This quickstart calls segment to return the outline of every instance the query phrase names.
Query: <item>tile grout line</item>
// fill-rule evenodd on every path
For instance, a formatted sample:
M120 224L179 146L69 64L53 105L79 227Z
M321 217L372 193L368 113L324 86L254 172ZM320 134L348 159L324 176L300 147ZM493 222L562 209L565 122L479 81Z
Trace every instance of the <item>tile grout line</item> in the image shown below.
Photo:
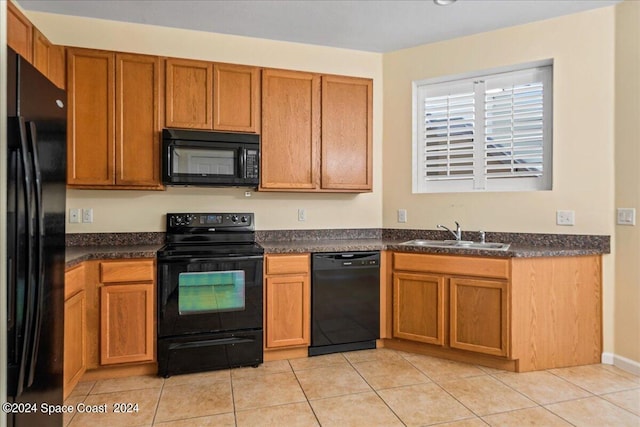
M371 385L357 369L349 359L343 355L349 364L354 370L363 380L371 389L376 395L385 405L397 418L404 426L408 426L402 419L389 405L379 394L377 390ZM362 362L366 362L369 360L361 361ZM371 359L375 361L377 359Z
M479 419L484 423L487 424L482 417L466 405L451 393L447 390L443 388L441 384L437 382L423 371L419 367L415 365L407 358L400 354L401 357L405 360L412 366L428 378L430 381L447 394L462 406L471 412L475 416ZM486 372L483 374L488 375ZM469 378L468 376L463 378ZM471 377L476 377L475 375ZM470 417L466 419L471 419ZM476 375L479 376L481 375Z
M229 369L229 377L230 385L231 397L233 409L234 421L234 425L237 427L238 425L237 411L235 402L234 391L234 386L232 370L233 369Z
M154 426L161 399L164 392L165 382L165 378L162 378L162 383L156 404L154 413L152 419L151 426Z
M301 390L306 400L307 405L308 405L312 412L319 426L322 426L318 417L301 383L296 373L296 371L291 364L290 359L287 359L287 361Z

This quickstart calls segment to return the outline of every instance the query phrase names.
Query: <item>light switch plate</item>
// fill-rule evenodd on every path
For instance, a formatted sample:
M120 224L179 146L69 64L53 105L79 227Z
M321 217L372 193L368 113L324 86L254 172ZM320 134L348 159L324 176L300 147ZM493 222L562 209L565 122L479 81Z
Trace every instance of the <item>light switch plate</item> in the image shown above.
M556 224L559 225L567 226L571 226L575 225L575 212L572 210L558 210L556 213Z
M298 221L302 222L306 221L306 211L304 208L300 208L299 210L298 208Z
M617 208L617 225L630 225L634 226L636 223L636 212L635 208Z
M91 208L84 208L86 209L82 209L82 222L85 223L92 223L93 221L93 209Z
M405 209L399 209L397 212L397 222L400 223L406 223L407 221L407 210Z
M70 210L69 208L69 223L80 223L80 209L75 208L71 208Z

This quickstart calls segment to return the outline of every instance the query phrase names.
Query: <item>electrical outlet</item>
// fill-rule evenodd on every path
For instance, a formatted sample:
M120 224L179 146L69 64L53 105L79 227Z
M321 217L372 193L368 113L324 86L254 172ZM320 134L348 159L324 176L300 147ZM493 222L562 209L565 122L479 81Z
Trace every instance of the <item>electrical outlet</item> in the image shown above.
M304 208L300 208L299 210L298 208L298 221L302 221L300 222L306 221L306 211Z
M397 214L397 222L400 223L406 223L407 221L407 210L405 209L398 209Z
M617 208L617 225L636 225L636 212L635 208Z
M80 209L74 208L70 209L69 210L69 223L80 223Z
M575 212L572 210L558 210L556 213L556 224L559 225L567 226L571 226L575 225Z
M93 209L91 208L84 208L86 209L82 209L82 222L85 223L93 223Z

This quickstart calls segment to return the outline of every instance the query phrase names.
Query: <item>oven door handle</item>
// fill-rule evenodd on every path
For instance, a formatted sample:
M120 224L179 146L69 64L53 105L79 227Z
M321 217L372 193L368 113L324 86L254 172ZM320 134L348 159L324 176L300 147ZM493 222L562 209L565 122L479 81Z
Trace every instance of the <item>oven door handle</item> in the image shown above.
M189 264L207 262L207 263L216 262L235 262L240 261L263 260L264 256L262 255L249 256L241 255L235 256L213 257L190 257L187 255L182 255L180 256L173 256L159 257L158 260L159 263L187 263Z

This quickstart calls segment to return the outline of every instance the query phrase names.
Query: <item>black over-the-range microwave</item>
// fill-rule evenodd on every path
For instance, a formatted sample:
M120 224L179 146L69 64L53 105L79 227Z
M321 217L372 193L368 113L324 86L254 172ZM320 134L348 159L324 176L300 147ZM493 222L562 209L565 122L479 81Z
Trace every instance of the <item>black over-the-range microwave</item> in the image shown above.
M176 129L164 129L162 133L162 166L163 184L168 185L251 187L257 187L259 182L260 146L260 136L253 134L227 133L207 131Z

